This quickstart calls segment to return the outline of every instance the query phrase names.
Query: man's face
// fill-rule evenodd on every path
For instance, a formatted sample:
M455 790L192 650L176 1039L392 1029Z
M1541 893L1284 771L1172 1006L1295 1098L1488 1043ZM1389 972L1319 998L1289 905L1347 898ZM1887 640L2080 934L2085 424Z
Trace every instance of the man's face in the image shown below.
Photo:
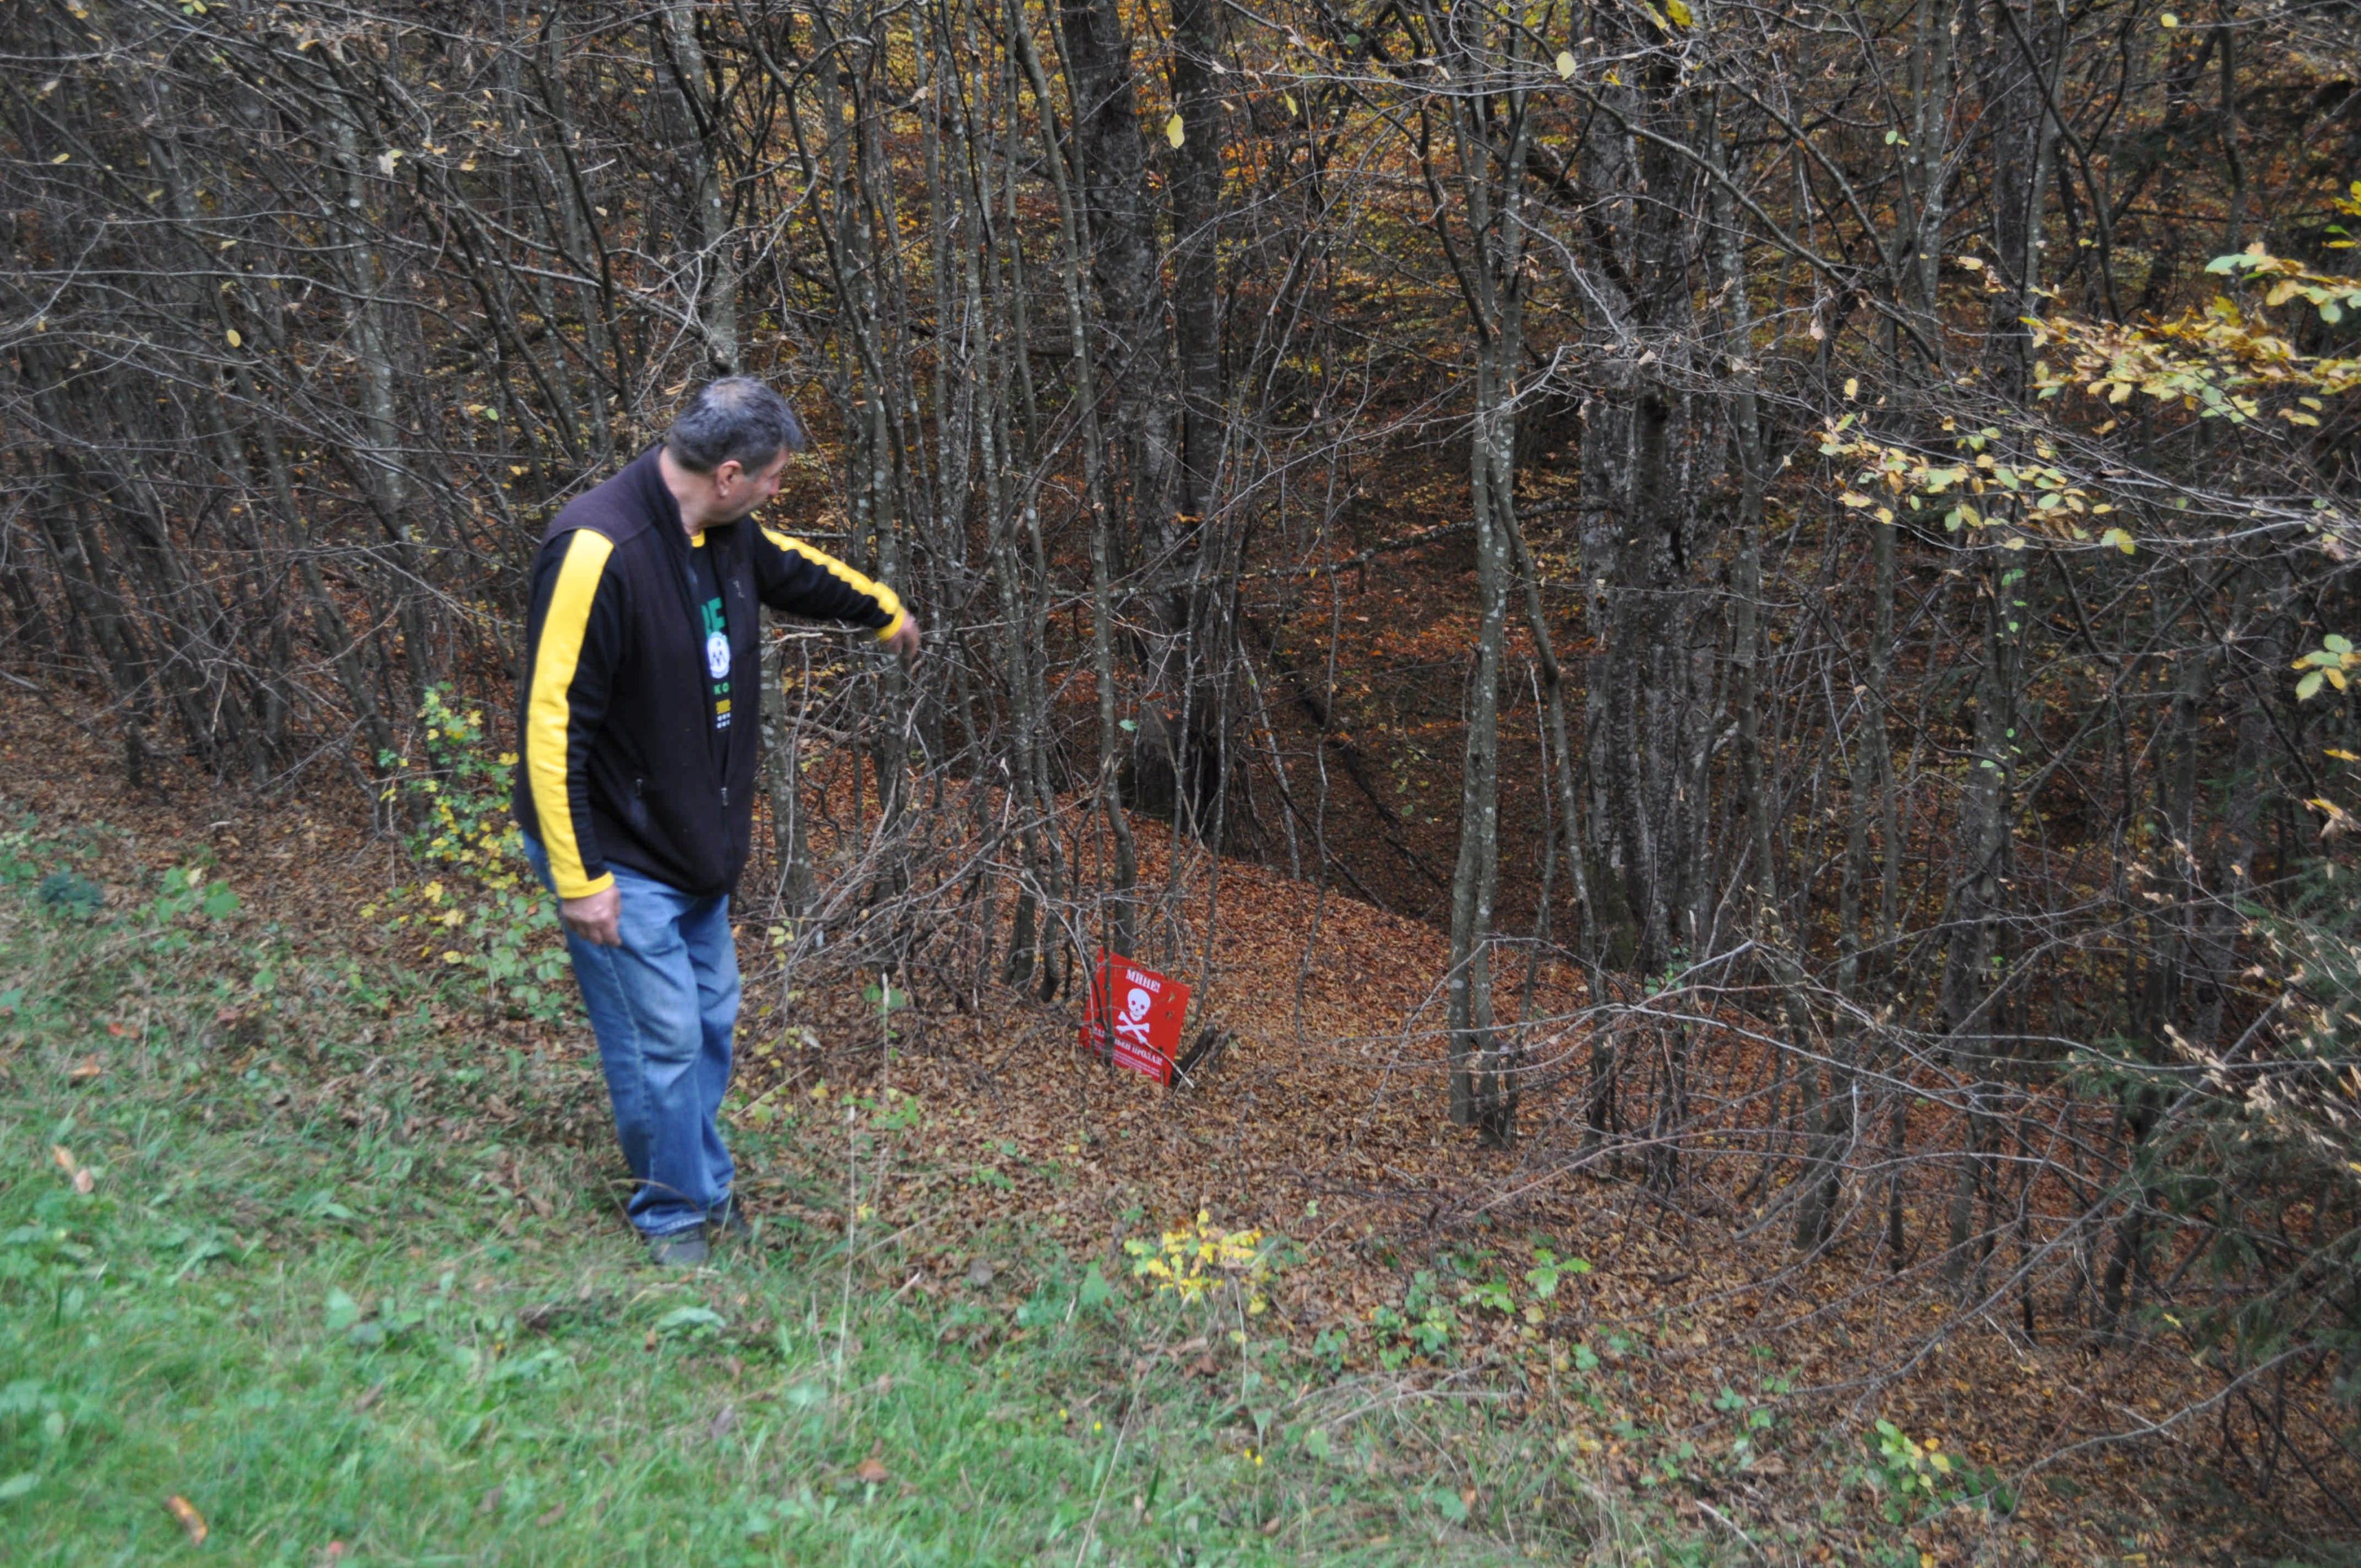
M751 472L735 460L724 462L712 475L716 506L709 521L719 523L739 521L772 499L780 487L791 455L783 450L760 472Z

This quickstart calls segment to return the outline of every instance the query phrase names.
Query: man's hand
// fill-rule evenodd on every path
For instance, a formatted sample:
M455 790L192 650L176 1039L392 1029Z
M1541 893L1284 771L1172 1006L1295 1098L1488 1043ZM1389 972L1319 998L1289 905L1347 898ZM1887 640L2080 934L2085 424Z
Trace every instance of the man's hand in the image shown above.
M559 911L561 919L569 931L595 946L620 947L620 890L612 885L582 898L560 901Z
M891 637L885 640L884 645L898 654L906 663L916 658L919 651L921 637L920 627L916 618L905 611L901 625Z

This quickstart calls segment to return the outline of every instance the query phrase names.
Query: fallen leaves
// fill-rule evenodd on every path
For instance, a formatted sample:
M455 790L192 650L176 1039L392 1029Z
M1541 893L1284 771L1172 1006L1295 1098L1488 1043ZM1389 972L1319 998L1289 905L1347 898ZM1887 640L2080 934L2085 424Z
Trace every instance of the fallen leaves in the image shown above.
M192 1544L203 1546L210 1532L208 1523L197 1508L182 1496L176 1494L167 1498L165 1506L189 1536Z
M93 1171L80 1164L71 1151L61 1145L52 1146L53 1160L68 1179L75 1193L86 1195L94 1190L95 1179Z

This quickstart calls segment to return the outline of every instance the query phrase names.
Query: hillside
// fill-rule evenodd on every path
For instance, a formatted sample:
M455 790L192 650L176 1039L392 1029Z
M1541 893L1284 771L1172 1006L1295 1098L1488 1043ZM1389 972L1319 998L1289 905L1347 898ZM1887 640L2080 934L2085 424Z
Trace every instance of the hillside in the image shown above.
M324 803L143 795L100 784L84 740L25 699L9 697L0 791L31 827L12 839L11 939L21 958L4 1065L10 1118L103 1172L125 1243L83 1240L46 1257L50 1291L151 1234L205 1234L269 1304L258 1332L303 1341L301 1380L324 1376L309 1291L343 1290L368 1322L399 1319L426 1276L473 1277L486 1323L587 1310L602 1333L577 1357L628 1357L649 1322L699 1301L734 1326L688 1336L693 1392L666 1387L665 1447L825 1376L834 1421L808 1464L852 1466L859 1431L915 1419L882 1395L847 1404L837 1389L915 1384L933 1422L903 1441L940 1453L884 1459L912 1502L896 1528L978 1552L1045 1524L1012 1493L1001 1538L926 1514L960 1467L953 1429L1004 1413L931 1385L908 1347L948 1335L988 1368L1011 1356L1041 1391L1032 1405L1135 1411L1159 1433L1128 1462L1182 1472L1252 1448L1282 1464L1268 1424L1334 1458L1365 1439L1389 1445L1336 1530L1313 1464L1252 1516L1328 1520L1275 1528L1268 1552L1327 1562L1355 1530L1478 1553L1490 1546L1614 1561L1616 1530L1690 1535L1708 1558L1772 1540L1796 1561L1863 1561L1906 1547L1936 1562L2102 1561L2136 1538L2163 1561L2250 1527L2204 1499L2201 1447L2097 1445L2028 1475L2026 1466L2170 1400L2186 1375L2150 1352L2028 1343L1847 1246L1797 1268L1775 1237L1733 1243L1747 1162L1704 1173L1678 1204L1652 1192L1629 1162L1486 1152L1440 1115L1433 930L1248 865L1226 865L1212 1011L1237 1037L1202 1086L1168 1092L1076 1057L1071 1007L997 1004L978 1014L926 996L881 1022L856 976L815 978L785 1015L749 1026L731 1119L754 1209L785 1248L674 1288L638 1276L603 1192L610 1146L584 1030L492 1019L360 914L399 872ZM1244 1365L1221 1331L1157 1303L1124 1246L1197 1215L1279 1247ZM565 1559L521 1520L584 1506L598 1485L555 1504L545 1464L517 1497L403 1527L531 1561ZM295 1421L375 1387L368 1365L279 1395L260 1344L206 1374L214 1398L266 1398ZM196 864L239 908L164 937L156 879ZM82 930L39 909L33 880L66 867L103 890L109 916ZM1736 1108L1763 1069L1759 1053L1719 1047L1691 1092ZM357 1550L394 1551L388 1529L346 1489L326 1515ZM251 1191L193 1232L168 1171L206 1171L192 1192ZM1086 1274L1107 1282L1105 1330L1071 1343L1072 1288ZM18 1172L11 1203L50 1215L71 1183L37 1165ZM252 1541L279 1540L277 1481L234 1505ZM1560 1011L1569 1062L1582 1039L1576 994L1543 984L1536 1011ZM161 1539L154 1498L112 1505L135 1539ZM112 1427L130 1453L153 1453L160 1410ZM54 1471L27 1415L14 1428L26 1475ZM119 1310L159 1333L171 1310L125 1287ZM92 1438L92 1474L128 1479L115 1438ZM497 1419L540 1431L577 1418L533 1405ZM243 1283L219 1299L237 1333L258 1309ZM1471 1440L1549 1457L1492 1470ZM871 1358L838 1368L832 1333L874 1341ZM652 1464L609 1446L609 1461L661 1492ZM1239 1376L1272 1379L1268 1404L1220 1393ZM171 1150L123 1141L137 1124L170 1125ZM752 1472L730 1508L771 1508ZM746 931L750 1000L768 959ZM484 1422L509 1407L467 1380ZM116 1310L104 1271L83 1299ZM1881 1444L1882 1420L1927 1449ZM649 1501L653 1530L688 1528ZM173 832L203 809L204 839Z

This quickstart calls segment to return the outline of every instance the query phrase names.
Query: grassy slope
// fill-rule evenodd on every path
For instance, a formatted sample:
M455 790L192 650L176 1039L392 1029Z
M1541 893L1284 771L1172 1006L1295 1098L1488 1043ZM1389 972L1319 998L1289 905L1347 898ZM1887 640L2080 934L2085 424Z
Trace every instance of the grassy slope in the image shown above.
M42 903L35 881L62 866L96 867L96 849L22 831L0 838L0 1528L11 1563L168 1562L200 1554L245 1563L1365 1563L1623 1560L1622 1523L1536 1434L1466 1400L1337 1379L1280 1339L1227 1343L1224 1319L1143 1294L1109 1258L1097 1275L1037 1231L994 1238L998 1271L935 1299L895 1290L913 1240L839 1191L797 1206L810 1221L853 1207L850 1227L784 1219L712 1271L667 1277L645 1269L601 1197L606 1149L543 1145L525 1151L557 1180L526 1193L523 1156L466 1120L478 1102L585 1091L583 1066L493 1055L421 1005L423 981L292 958L283 934L147 883L93 915ZM823 1130L867 1163L923 1157L895 1129L912 1117L870 1108L829 1114ZM177 1494L204 1515L211 1539L199 1549L165 1505ZM747 1136L741 1161L755 1169L786 1153ZM82 1193L52 1147L91 1173Z

